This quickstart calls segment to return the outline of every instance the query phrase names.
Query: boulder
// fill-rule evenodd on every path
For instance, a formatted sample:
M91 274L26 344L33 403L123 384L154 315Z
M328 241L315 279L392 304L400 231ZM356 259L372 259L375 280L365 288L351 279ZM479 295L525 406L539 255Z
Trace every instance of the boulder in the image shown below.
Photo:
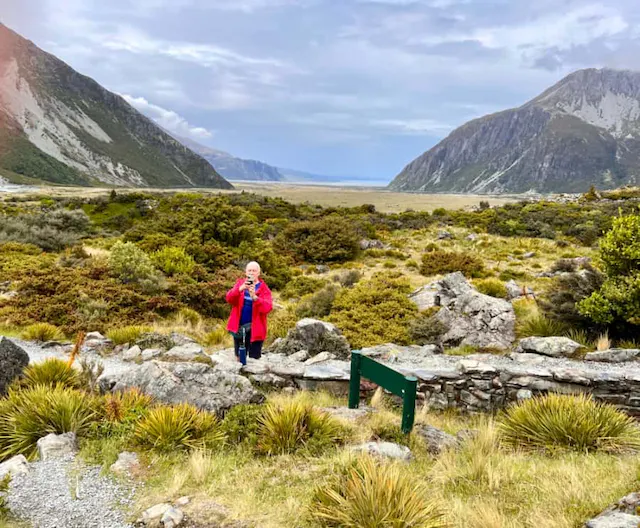
M566 337L528 337L520 340L515 353L530 353L539 354L552 357L572 357L576 351L583 347L578 343Z
M15 379L21 375L23 371L29 363L29 357L26 351L24 350L13 341L5 337L0 337L0 396L6 394L8 387Z
M287 334L286 338L276 341L270 348L269 352L283 354L288 356L296 353L302 350L306 350L311 357L321 352L328 351L340 358L345 359L350 356L350 346L346 339L334 325L320 320L306 318L297 322L296 326Z
M613 363L632 361L638 360L640 356L640 350L636 349L625 349L616 348L612 349L587 353L584 358L587 361L595 361Z
M212 367L203 363L165 362L151 361L135 367L121 375L113 388L114 391L122 391L135 387L159 400L170 404L189 403L208 411L220 414L238 404L262 402L263 397L252 385L250 381L245 377Z
M638 528L640 525L640 516L639 516L618 511L612 511L600 515L586 522L583 528Z
M409 298L422 310L434 307L441 307L434 317L448 329L442 337L443 344L451 346L468 345L472 346L505 349L510 347L515 339L515 313L511 304L505 300L482 294L472 287L461 272L456 272L447 275L442 279L429 284L413 292Z
M75 454L77 450L77 441L75 433L70 432L58 435L51 433L37 441L37 445L39 456L42 461L57 458L71 454Z
M184 515L182 511L172 506L165 511L162 516L160 522L163 528L176 528L182 523L184 519Z
M11 477L21 474L25 474L29 472L29 467L27 459L22 455L17 455L0 464L0 482L8 475Z
M368 442L363 444L357 445L351 448L352 451L362 453L366 453L372 456L377 456L383 458L388 458L406 461L410 460L412 456L410 449L408 447L394 443L388 442Z
M133 471L137 470L140 466L140 464L137 453L124 451L124 452L119 453L117 461L110 466L110 471L116 474L121 475L129 475Z
M122 356L122 360L125 361L134 361L140 358L142 353L141 349L138 345L134 345L123 353Z
M192 361L198 358L203 358L208 357L201 346L194 342L172 347L166 354L166 357L179 361Z
M438 455L446 449L459 447L460 443L457 438L435 427L425 424L419 424L414 427L414 432L424 440L429 453L433 455Z

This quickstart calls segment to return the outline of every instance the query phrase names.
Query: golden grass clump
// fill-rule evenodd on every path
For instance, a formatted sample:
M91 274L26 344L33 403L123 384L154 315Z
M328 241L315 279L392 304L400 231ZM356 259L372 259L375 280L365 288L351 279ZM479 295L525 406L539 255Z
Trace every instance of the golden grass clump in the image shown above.
M43 342L50 341L59 341L64 339L65 337L62 331L54 325L47 323L36 323L26 327L22 332L22 338L26 340Z
M65 361L57 358L48 358L40 363L31 363L25 369L22 377L19 382L20 387L27 388L32 388L36 386L48 386L46 387L60 386L70 388L80 388L80 374Z
M133 325L118 328L114 328L106 332L106 337L112 341L115 345L128 344L126 343L133 344L144 333L150 332L152 330L149 326Z

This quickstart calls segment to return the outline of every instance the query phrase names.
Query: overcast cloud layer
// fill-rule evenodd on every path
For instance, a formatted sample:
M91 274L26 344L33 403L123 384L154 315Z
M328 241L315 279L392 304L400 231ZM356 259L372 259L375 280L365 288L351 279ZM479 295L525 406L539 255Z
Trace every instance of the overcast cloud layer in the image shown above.
M523 103L573 70L588 67L610 67L640 70L640 10L635 0L272 0L0 0L0 20L127 100L167 129L241 157L257 159L275 165L320 173L390 180L405 165L466 120Z

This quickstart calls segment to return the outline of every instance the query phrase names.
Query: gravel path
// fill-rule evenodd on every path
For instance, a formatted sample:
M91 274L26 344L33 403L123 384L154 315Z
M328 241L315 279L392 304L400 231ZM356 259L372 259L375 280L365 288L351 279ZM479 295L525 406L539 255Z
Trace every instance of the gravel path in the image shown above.
M72 455L67 457L35 462L30 465L30 471L25 474L14 476L10 483L8 497L8 506L15 515L32 523L33 528L129 528L133 525L126 523L126 508L131 507L134 488L128 490L111 479L100 475L101 468L81 465Z

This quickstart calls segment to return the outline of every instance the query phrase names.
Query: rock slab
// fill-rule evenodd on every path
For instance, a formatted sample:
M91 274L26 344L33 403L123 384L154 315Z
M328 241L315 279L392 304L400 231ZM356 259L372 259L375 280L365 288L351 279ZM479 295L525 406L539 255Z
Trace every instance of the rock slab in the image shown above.
M515 353L530 353L539 354L551 357L572 357L583 346L578 343L566 337L530 337L521 339Z

